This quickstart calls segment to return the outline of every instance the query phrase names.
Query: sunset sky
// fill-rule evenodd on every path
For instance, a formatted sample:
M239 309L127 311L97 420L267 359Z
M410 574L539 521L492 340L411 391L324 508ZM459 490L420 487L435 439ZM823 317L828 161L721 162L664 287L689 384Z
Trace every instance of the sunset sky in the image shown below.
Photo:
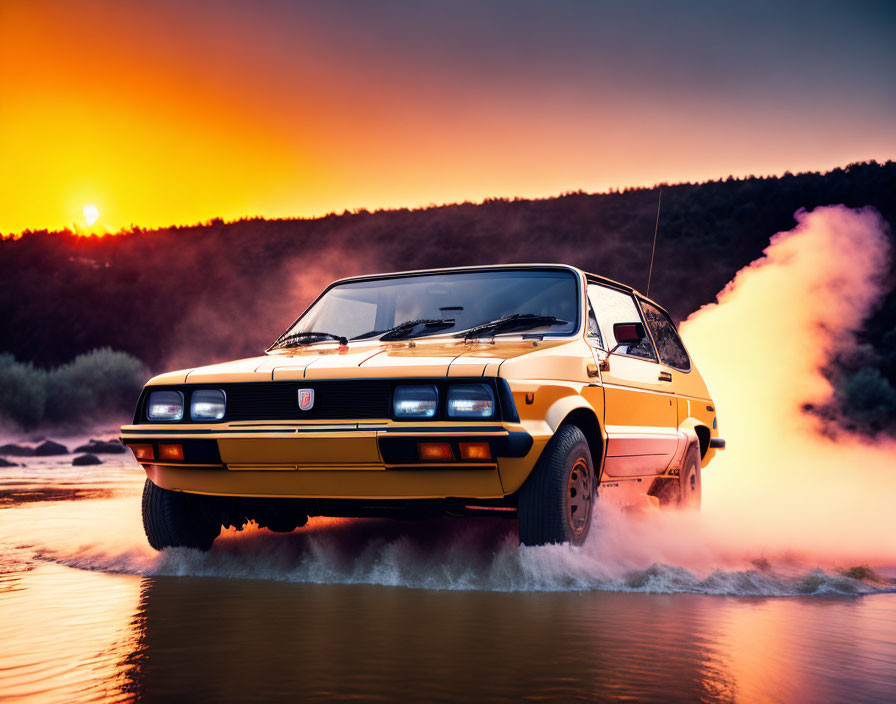
M597 191L632 185L830 168L853 161L896 159L896 2L731 3L725 2L273 2L0 2L0 233L85 224L85 206L96 205L103 227L156 226L247 216L312 216L345 209L414 206L496 196L545 196L571 190Z

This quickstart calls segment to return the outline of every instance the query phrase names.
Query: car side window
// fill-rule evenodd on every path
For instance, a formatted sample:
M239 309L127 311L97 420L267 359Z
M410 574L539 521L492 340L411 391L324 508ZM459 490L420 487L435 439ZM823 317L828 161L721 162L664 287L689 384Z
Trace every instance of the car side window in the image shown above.
M691 367L690 360L682 342L673 323L666 314L648 302L641 300L641 304L648 327L654 339L660 360L669 367L684 371L689 371Z
M632 296L622 291L597 284L589 284L587 288L588 300L594 312L599 329L602 335L602 348L609 351L616 347L617 342L613 335L613 325L617 323L626 323L643 322ZM615 350L618 353L657 361L649 336L636 345L621 345Z
M603 350L604 346L600 330L594 310L590 300L587 302L588 321L587 336L594 339L594 343Z

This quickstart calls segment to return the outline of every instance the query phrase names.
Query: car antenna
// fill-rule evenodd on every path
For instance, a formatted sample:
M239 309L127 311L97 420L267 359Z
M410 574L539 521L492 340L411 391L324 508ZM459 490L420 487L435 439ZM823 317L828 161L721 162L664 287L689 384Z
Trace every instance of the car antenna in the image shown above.
M660 185L658 197L658 203L655 230L649 270L647 286L645 295L649 298L650 287L655 251L657 237L661 203L662 188Z

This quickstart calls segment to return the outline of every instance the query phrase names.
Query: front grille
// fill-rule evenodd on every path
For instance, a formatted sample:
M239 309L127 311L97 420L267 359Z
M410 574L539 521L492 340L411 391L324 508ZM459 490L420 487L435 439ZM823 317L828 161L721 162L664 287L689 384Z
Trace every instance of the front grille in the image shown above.
M439 389L440 410L431 420L445 420L445 401L447 389L452 384L470 382L487 383L495 390L497 405L494 420L501 419L518 422L510 390L505 380L477 377L468 379L459 377L449 378L435 378L311 380L163 385L145 387L138 402L134 423L151 423L146 417L146 404L151 391L174 390L184 394L184 419L173 424L190 424L190 404L193 391L200 389L222 389L226 395L226 415L219 422L250 421L299 421L303 420L382 419L392 418L392 388L396 383L433 384ZM306 411L299 409L298 389L314 389L314 402L312 408ZM422 419L406 419L410 422L420 423Z
M264 382L223 384L217 387L224 389L226 396L226 412L225 421L318 419L380 419L389 417L390 384L386 381L370 380L350 381ZM298 408L298 392L300 388L314 390L314 406L306 412Z

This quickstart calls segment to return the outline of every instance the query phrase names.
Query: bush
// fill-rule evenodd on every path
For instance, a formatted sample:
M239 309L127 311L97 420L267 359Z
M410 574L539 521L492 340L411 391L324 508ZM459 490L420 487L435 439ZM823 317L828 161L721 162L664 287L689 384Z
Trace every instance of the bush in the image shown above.
M88 421L129 412L147 376L147 370L140 360L125 353L103 348L80 355L67 364L50 370L39 369L29 363L19 362L10 354L0 354L0 414L30 429L44 422L65 423Z
M896 390L876 367L864 367L845 379L838 385L837 394L844 410L848 416L867 426L873 432L886 428L896 417Z
M43 420L46 404L46 371L35 368L31 363L18 363L11 354L3 353L0 356L0 414L26 427L37 425Z

